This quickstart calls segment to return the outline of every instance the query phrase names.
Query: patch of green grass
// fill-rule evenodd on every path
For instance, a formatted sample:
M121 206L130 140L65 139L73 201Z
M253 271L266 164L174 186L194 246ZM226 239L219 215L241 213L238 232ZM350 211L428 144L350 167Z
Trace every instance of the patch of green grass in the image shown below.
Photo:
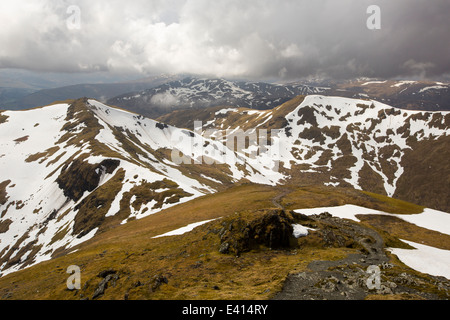
M362 192L386 205L383 205L387 208L385 211L390 213L403 214L417 214L422 213L425 207L410 203L402 200L396 199L386 196L365 191Z
M418 214L423 212L424 207L401 200L392 198L386 196L368 192L356 190L352 188L340 187L308 186L296 188L296 186L288 185L293 191L282 198L282 203L288 210L293 210L305 208L326 207L341 206L347 204L351 204L389 213L402 214Z

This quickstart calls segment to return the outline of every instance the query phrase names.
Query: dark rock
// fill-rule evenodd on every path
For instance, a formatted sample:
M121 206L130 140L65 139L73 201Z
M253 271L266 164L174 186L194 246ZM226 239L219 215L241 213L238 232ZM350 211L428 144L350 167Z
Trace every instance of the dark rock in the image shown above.
M244 252L259 248L261 245L273 249L287 247L291 246L293 235L293 230L292 223L293 219L291 214L287 213L283 210L261 210L252 212L244 212L230 217L223 223L223 227L219 233L221 244L218 252L225 254L233 254L238 255Z
M119 278L119 276L115 272L113 273L109 273L113 270L107 270L106 272L102 272L98 275L106 276L103 279L99 284L92 297L92 299L95 299L103 295L105 291L108 287L109 282L113 282L112 283L113 288L116 284L116 282Z
M158 123L157 122L156 127L162 130L163 130L169 127L168 126L168 125L164 123Z
M320 219L325 219L330 218L333 216L328 212L324 212L318 215L319 220Z
M225 242L220 245L219 252L223 254L227 254L229 252L229 248L230 246L228 242Z
M118 272L112 269L107 269L102 271L97 275L97 276L101 278L106 278L108 275L115 274Z
M111 174L119 166L120 162L119 160L107 159L98 164L90 164L79 159L76 159L72 162L64 166L56 181L58 185L63 191L65 196L77 202L83 195L85 191L91 192L98 186L102 173L106 173Z
M161 285L166 284L168 284L168 278L162 275L156 275L151 282L149 286L149 290L150 292L154 292L158 289L159 289Z

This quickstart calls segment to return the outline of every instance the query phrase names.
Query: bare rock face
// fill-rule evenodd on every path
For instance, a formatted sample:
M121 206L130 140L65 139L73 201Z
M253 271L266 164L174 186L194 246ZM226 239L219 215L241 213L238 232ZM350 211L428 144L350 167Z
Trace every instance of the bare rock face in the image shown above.
M107 288L108 288L108 285L112 285L114 287L116 284L116 282L119 278L119 274L118 276L117 271L110 269L103 271L99 273L98 277L102 278L102 280L99 284L92 297L93 300L97 298L102 296Z
M243 212L229 218L222 223L223 228L218 232L221 240L221 245L219 251L224 254L233 254L238 255L241 253L256 249L262 246L273 249L286 247L290 247L293 242L293 229L292 225L293 219L291 214L283 210L274 209L270 210L260 210L253 212Z
M61 189L64 190L65 196L76 201L80 199L85 191L93 191L99 184L101 175L105 173L110 174L119 166L120 162L119 160L109 159L104 160L100 163L95 165L76 159L70 165L66 164L62 170L62 174L58 177L56 181Z

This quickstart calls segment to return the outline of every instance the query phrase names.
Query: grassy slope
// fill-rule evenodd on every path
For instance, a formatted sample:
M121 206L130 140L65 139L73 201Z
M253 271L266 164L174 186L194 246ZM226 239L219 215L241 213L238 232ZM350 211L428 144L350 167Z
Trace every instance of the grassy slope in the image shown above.
M343 248L325 248L312 244L289 250L271 250L264 248L243 254L239 258L219 253L220 240L216 231L221 228L220 219L204 225L185 235L151 239L155 236L187 225L191 223L233 215L237 212L275 207L274 199L287 208L293 209L350 203L387 211L399 213L399 207L409 208L409 213L421 212L421 207L382 198L350 189L318 187L274 187L250 184L243 184L219 193L202 197L174 207L140 220L133 221L100 234L90 241L79 246L78 251L0 278L0 299L70 299L91 298L102 279L98 273L112 269L119 277L115 284L110 283L101 299L268 299L281 289L285 278L291 272L305 270L309 262L316 260L332 260L342 258L357 249ZM66 270L69 265L81 266L81 290L69 291L66 287L67 274ZM158 279L168 279L168 284L161 285ZM283 193L281 200L276 197Z

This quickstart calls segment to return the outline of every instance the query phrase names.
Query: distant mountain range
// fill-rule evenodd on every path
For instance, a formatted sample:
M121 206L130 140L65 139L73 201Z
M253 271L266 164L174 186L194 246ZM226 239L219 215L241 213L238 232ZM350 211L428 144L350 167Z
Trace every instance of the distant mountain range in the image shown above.
M80 84L41 90L35 90L28 88L0 88L0 109L15 110L20 110L43 106L50 104L56 101L62 101L70 99L76 99L84 97L88 97L102 101L105 101L115 96L129 92L144 90L150 88L178 79L178 76L162 75L134 81L116 83Z
M388 104L394 107L409 110L440 111L450 111L450 85L447 83L424 81L378 80L367 79L345 80L305 80L300 82L280 84L260 82L232 81L221 79L204 79L192 77L185 77L181 76L159 76L140 81L109 84L83 84L51 89L41 90L30 94L30 89L22 89L0 88L0 109L17 110L47 105L56 101L86 97L99 100L152 118L156 118L175 110L186 109L200 109L217 106L243 107L259 110L269 110L299 95L319 94L329 96L337 96L360 99L375 100Z
M436 111L450 111L450 84L441 82L423 81L382 80L357 79L350 81L328 81L329 90L325 91L325 95L331 95L354 98L365 99L371 99L379 101L401 109L413 110Z
M277 84L272 84L261 82L244 82L230 81L222 79L210 79L186 78L182 80L170 82L154 88L138 92L125 94L108 100L108 104L118 106L151 117L157 117L175 110L184 109L199 109L217 106L226 106L241 107L262 110L271 109L293 98L298 95L304 95L321 93L325 90L319 87L300 84L291 84L287 85Z
M361 99L371 99L390 104L395 107L411 110L443 111L450 110L450 85L437 82L355 80L351 81L307 81L284 84L272 84L260 82L239 82L220 79L209 79L187 78L179 81L169 82L158 87L143 91L125 94L108 100L108 104L118 106L151 117L157 117L174 110L185 109L198 109L216 106L225 106L242 107L260 110L271 109L299 95L319 94L329 96L338 96Z
M24 98L29 95L33 94L36 90L28 88L16 88L4 87L0 87L0 109L7 109L14 110L19 107L22 103L18 103L16 106L17 101L18 101Z

